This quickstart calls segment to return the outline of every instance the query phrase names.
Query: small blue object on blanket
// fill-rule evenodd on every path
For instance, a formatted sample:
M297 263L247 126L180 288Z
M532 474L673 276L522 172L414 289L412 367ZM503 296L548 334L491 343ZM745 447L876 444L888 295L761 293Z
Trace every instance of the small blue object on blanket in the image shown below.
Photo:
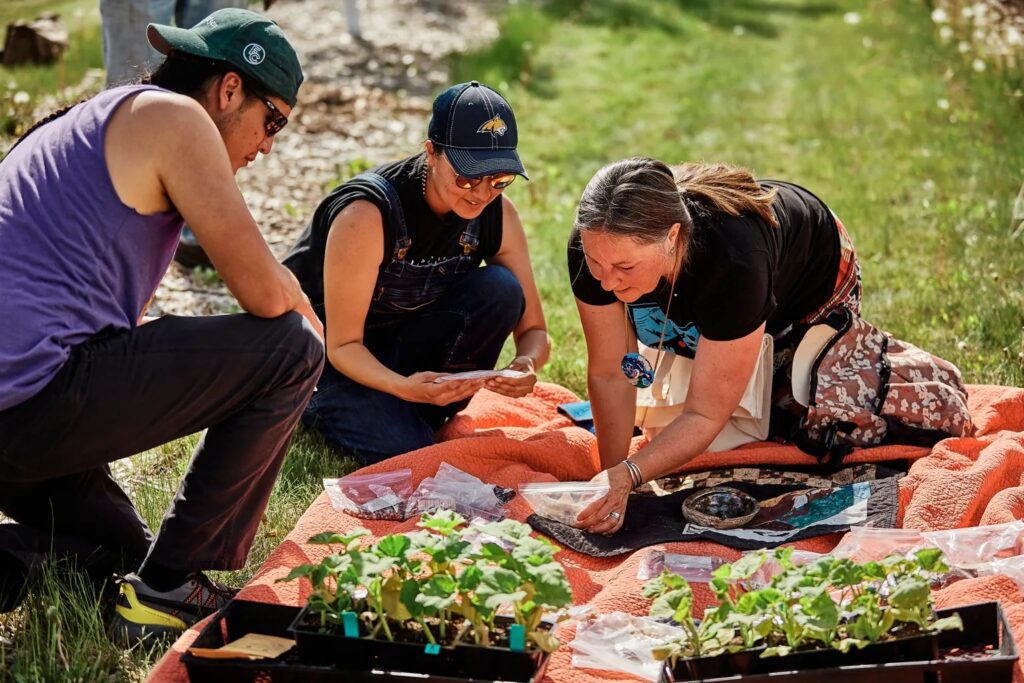
M595 433L594 421L591 410L591 405L589 401L581 401L577 402L567 403L558 406L557 411L567 416L578 426L588 430L592 433Z

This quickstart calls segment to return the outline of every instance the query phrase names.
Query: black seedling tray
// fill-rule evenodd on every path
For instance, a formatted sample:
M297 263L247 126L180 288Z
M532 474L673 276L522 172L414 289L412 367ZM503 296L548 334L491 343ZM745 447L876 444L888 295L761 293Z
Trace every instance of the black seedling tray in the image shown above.
M679 660L673 669L666 661L660 681L704 681L708 683L731 680L740 675L744 682L767 683L827 681L833 683L1011 683L1018 652L1008 622L998 601L937 611L938 619L959 612L964 626L964 631L945 631L934 637L908 638L867 647L863 650L852 649L849 654L815 651L774 658L758 659L760 650L721 656ZM967 660L939 659L935 649L937 639L938 654L956 648L967 650L992 646L993 652L982 658ZM916 661L907 657L926 657ZM886 657L903 658L900 662ZM840 665L831 665L838 661L845 662Z
M192 683L386 683L413 680L406 673L425 657L433 668L453 655L452 650L460 650L457 661L468 662L467 666L483 673L476 677L461 675L458 671L441 668L413 679L438 683L489 683L493 681L518 681L533 683L541 681L549 659L547 655L531 655L502 648L487 648L463 644L455 648L442 648L438 655L426 655L423 646L405 645L419 651L418 658L413 658L409 649L398 650L394 644L365 639L345 639L333 635L334 641L348 640L349 649L338 650L332 646L330 658L315 656L313 661L303 658L296 646L275 660L215 659L197 657L187 652L180 657ZM289 628L300 616L301 608L235 599L218 612L193 643L194 647L217 648L250 633L290 638L296 637ZM330 659L338 658L339 651L342 656L338 666L331 665ZM531 668L528 676L522 677L527 660ZM352 659L344 662L344 653L352 653ZM376 657L369 661L366 652L374 652Z
M303 662L332 666L354 672L381 671L396 675L429 676L431 681L502 681L514 683L533 683L542 679L549 659L546 653L538 651L515 651L501 647L487 647L470 644L440 647L428 647L424 644L394 642L379 638L351 638L335 632L322 632L304 623L304 611L297 615L290 632L297 642L298 657Z

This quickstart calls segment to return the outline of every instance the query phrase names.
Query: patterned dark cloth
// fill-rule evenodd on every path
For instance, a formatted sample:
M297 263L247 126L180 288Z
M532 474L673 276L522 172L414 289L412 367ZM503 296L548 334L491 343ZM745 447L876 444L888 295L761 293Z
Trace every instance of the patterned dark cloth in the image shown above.
M801 485L778 483L753 483L734 480L727 483L754 496L761 504L761 512L742 529L718 530L694 526L684 519L681 509L684 500L693 493L693 487L665 495L634 494L628 500L624 526L611 537L591 533L532 514L527 520L532 527L573 550L597 557L607 557L630 553L647 546L674 541L711 541L742 550L769 548L805 538L846 531L852 526L869 524L879 528L895 527L899 500L898 475L840 486L814 489Z

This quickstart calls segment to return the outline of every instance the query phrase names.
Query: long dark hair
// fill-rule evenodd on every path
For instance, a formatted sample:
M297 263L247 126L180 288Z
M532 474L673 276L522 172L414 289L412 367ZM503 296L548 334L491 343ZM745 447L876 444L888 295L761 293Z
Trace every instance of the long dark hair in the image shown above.
M647 157L634 157L609 164L598 171L588 183L579 202L574 227L578 231L597 231L630 237L644 243L653 243L665 239L673 224L679 223L681 227L678 242L684 263L693 227L693 214L716 212L737 216L743 213L755 214L774 227L779 226L771 208L776 191L763 189L746 169L724 164L704 164L688 163L671 168L662 162Z
M255 79L239 72L238 68L227 62L199 57L172 49L165 59L153 72L144 75L136 82L158 86L170 91L199 99L212 79L219 78L229 72L234 72L242 79L243 89L247 93L262 97L269 96L269 89ZM64 107L39 120L24 133L19 138L9 150L7 155L33 132L42 126L60 117L79 104L87 100L83 99L79 102Z

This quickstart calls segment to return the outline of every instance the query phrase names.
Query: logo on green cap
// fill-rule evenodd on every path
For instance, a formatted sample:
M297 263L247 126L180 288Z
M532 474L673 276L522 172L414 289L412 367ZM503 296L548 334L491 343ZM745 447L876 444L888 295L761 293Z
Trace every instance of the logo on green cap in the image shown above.
M258 65L262 63L266 57L266 53L263 47L256 43L250 43L245 48L243 52L243 57L249 64Z

